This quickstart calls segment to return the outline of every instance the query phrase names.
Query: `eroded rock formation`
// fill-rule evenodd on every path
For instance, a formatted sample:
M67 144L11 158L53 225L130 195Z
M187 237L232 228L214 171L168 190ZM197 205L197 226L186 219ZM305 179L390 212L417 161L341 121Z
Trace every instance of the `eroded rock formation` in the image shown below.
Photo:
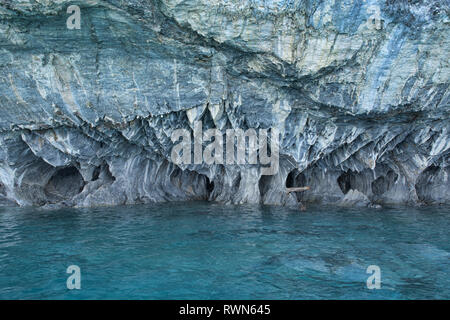
M0 204L90 206L201 199L229 203L295 204L298 200L353 205L375 203L429 204L450 202L449 159L450 152L449 71L450 34L447 1L303 0L104 0L73 1L65 0L0 0ZM281 131L279 172L273 176L261 176L259 165L196 165L178 166L171 162L171 133L178 128L192 128L194 121L202 121L204 127L224 130L232 128L277 128ZM70 30L66 25L68 5L78 5L81 9L81 28ZM285 187L311 185L309 192L287 195Z

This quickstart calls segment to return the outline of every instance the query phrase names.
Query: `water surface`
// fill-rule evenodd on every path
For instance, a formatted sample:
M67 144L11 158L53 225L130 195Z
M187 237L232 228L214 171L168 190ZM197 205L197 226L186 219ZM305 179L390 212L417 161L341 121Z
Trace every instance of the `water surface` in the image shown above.
M109 208L46 210L31 208L0 208L0 299L325 299L450 299L450 243L449 239L450 207L362 209L347 209L331 207L310 207L306 212L280 207L256 206L230 206L199 202ZM81 290L68 290L66 286L67 275L66 270L69 265L78 265L81 270ZM366 270L369 265L378 265L381 270L381 289L369 290L366 286L367 275Z

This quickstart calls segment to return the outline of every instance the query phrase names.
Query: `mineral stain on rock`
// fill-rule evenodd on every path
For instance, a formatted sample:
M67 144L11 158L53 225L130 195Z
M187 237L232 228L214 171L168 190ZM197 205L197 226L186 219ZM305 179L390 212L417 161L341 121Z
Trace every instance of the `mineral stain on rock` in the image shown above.
M393 1L369 0L335 1L173 0L12 1L2 0L0 9L0 205L77 206L97 206L185 200L206 200L227 203L257 203L287 205L313 201L346 205L450 203L450 160L449 57L450 48L449 7L446 1ZM263 176L259 165L176 165L171 161L172 131L182 128L192 130L194 121L202 121L203 128L277 129L281 132L279 170L275 176ZM80 30L66 28L67 7L78 4L81 14ZM311 186L308 192L286 194L285 187Z

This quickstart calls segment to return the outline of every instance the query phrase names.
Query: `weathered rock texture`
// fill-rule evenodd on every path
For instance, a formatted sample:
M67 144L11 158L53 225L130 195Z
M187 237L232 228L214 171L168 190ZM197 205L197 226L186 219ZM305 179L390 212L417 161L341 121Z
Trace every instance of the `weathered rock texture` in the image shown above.
M449 158L450 153L449 70L450 34L447 1L303 0L70 0L0 0L0 204L89 206L130 204L147 202L204 199L229 203L295 204L299 200L351 205L377 203L450 203ZM281 132L279 173L274 176L261 176L259 166L192 165L181 168L171 162L171 132L178 128L191 128L195 120L202 120L204 128L278 128ZM66 26L68 5L79 5L81 9L81 30L69 30ZM312 189L297 196L285 194L284 186L310 185Z

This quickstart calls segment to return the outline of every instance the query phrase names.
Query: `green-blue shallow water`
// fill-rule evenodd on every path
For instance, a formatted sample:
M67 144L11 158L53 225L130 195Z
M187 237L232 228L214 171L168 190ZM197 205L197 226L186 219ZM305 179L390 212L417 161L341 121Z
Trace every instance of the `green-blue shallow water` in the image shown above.
M229 206L200 202L90 209L68 209L49 211L32 208L0 208L0 299L324 299L424 299L450 298L450 243L449 239L450 213L449 207L362 209L347 209L331 207L311 207L304 212L282 207L244 206ZM81 270L81 290L68 290L66 286L67 275L66 270L69 265L78 265ZM369 265L378 265L381 270L381 289L368 290L366 286L367 275L366 270Z

